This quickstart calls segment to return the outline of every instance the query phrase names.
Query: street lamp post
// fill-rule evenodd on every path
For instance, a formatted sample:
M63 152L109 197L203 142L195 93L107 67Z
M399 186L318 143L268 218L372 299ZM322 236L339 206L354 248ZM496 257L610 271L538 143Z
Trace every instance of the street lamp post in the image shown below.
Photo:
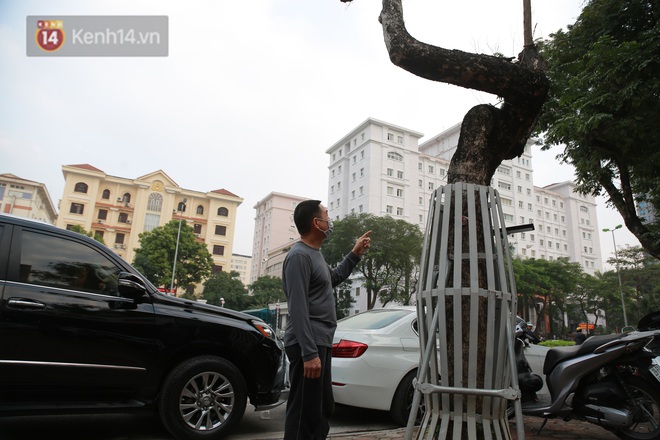
M622 288L622 284L620 275L618 254L616 245L615 236L614 232L623 226L620 224L613 228L614 229L605 228L601 231L606 232L611 232L613 241L615 257L616 265L616 269L618 280L620 294L624 319L624 325L628 326L627 314L626 313L624 298Z
M179 242L180 238L181 229L183 213L184 211L185 213L187 198L184 198L183 201L178 204L178 209L180 217L179 222L177 237L175 249L174 259L172 273L171 283L170 294L173 294L174 283L176 271L176 266L178 255Z

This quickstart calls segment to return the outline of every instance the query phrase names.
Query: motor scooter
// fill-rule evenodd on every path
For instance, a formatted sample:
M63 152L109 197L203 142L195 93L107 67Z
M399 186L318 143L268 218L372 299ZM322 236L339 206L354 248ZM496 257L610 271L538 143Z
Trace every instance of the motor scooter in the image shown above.
M653 329L608 335L590 337L581 345L553 348L548 350L544 360L542 373L545 377L545 389L543 378L532 370L525 356L525 344L521 338L522 330L518 327L516 333L515 352L523 415L540 417L544 419L541 430L549 418L578 419L599 425L625 440L660 440L660 357L646 346L660 346L660 329ZM510 418L514 416L514 405L509 405L508 412Z

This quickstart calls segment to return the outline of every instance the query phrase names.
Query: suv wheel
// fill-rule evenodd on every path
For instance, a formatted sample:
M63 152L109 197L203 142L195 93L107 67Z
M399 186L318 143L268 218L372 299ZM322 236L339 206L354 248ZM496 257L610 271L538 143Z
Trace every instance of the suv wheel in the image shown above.
M158 403L161 420L165 427L178 439L192 440L205 439L215 439L225 436L234 425L239 422L245 411L247 400L246 384L238 369L231 363L222 358L206 356L188 360L177 366L165 380Z

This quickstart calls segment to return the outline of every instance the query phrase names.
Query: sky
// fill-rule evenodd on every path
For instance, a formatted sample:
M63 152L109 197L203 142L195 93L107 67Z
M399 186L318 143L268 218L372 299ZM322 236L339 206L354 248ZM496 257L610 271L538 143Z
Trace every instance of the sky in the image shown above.
M86 1L64 0L0 1L0 171L45 184L57 206L64 187L61 165L90 164L113 176L136 178L161 169L181 187L204 192L224 188L244 199L238 210L233 253L251 255L256 203L273 191L323 200L327 198L328 158L324 151L369 116L423 133L422 142L461 121L467 110L478 104L498 102L490 95L420 78L390 64L378 18L382 2L375 0L356 0L350 4L334 0L168 1L106 0ZM165 57L26 57L26 17L33 15L168 15L169 56ZM452 2L436 0L405 0L404 15L409 32L420 41L450 49L515 57L522 48L522 1L471 0ZM581 0L532 0L534 38L548 38L553 32L575 22L581 10ZM542 153L539 146L532 152L536 187L573 179L573 169L556 161L560 146ZM623 223L621 216L598 199L599 230ZM640 245L626 228L616 231L617 247ZM603 260L613 256L612 234L600 232Z

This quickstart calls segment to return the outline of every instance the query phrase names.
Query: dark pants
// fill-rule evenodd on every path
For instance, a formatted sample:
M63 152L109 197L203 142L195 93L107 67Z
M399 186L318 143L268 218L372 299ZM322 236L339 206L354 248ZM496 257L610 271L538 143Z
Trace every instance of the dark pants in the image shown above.
M291 387L287 403L284 440L325 440L329 431L329 420L334 411L334 402L331 378L331 348L318 346L317 347L322 367L320 379L308 379L303 376L304 366L299 345L286 346L286 353L290 363L290 379Z

